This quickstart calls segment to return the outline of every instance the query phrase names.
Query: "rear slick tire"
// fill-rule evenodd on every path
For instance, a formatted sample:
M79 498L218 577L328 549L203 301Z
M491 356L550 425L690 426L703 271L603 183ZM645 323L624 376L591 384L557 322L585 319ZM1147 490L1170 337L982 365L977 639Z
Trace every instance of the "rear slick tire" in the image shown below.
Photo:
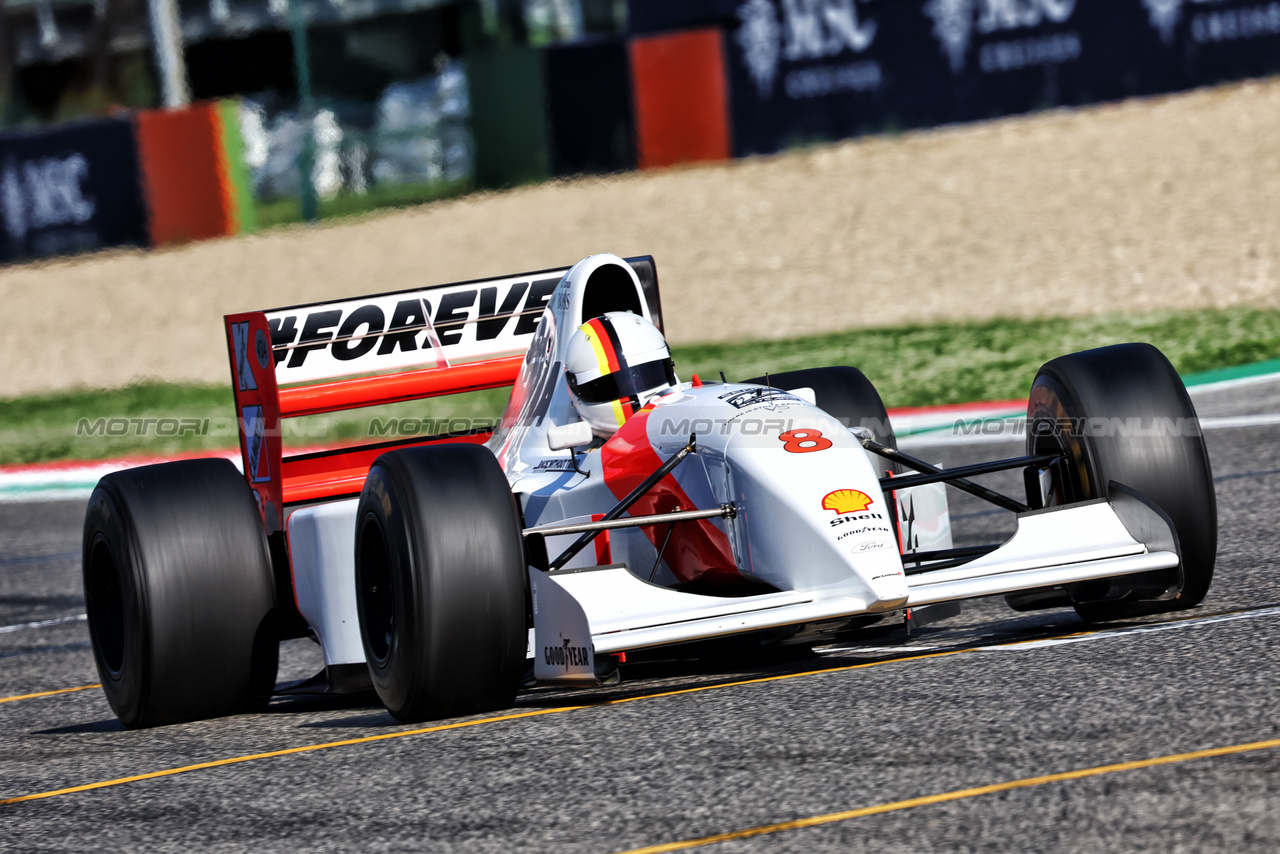
M448 444L391 451L379 457L370 470L357 509L356 550L357 602L365 654L374 688L387 710L400 721L411 722L510 708L521 682L527 646L526 607L527 568L518 510L506 478L492 453L479 445Z
M1143 577L1077 585L1070 591L1076 612L1087 621L1105 621L1193 608L1203 600L1213 579L1218 531L1215 493L1209 458L1192 403L1179 376L1162 352L1148 344L1132 342L1065 355L1046 363L1037 374L1030 393L1027 421L1027 453L1066 452L1067 462L1063 476L1051 479L1052 499L1059 504L1107 497L1109 483L1114 481L1140 493L1167 513L1175 528L1182 558L1182 588L1171 600L1140 599L1131 588ZM1043 496L1028 496L1034 507Z
M279 648L274 619L274 583L266 540L254 499L242 476L227 459L199 459L142 467L109 474L101 479L88 502L83 535L83 577L91 642L102 685L112 710L126 727L134 728L218 717L263 708L270 699L276 675Z

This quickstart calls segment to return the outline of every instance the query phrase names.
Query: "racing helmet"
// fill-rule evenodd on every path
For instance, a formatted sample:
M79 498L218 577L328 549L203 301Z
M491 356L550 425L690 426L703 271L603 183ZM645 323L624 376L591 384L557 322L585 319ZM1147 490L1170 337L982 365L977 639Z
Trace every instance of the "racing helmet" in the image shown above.
M654 396L677 383L673 361L662 333L649 321L638 315L627 312L610 312L586 322L575 331L567 347L565 370L573 405L599 438L608 438Z

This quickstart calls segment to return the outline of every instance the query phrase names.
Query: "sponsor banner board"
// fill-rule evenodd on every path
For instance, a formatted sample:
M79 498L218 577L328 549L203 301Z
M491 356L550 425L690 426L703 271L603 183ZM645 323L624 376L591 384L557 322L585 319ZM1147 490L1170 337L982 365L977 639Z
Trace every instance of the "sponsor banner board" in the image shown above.
M142 194L134 132L129 118L84 122L32 133L11 132L0 135L0 262L75 253L120 245L148 245L147 216Z
M549 47L546 52L547 105L550 121L552 170L557 175L612 172L634 169L636 165L632 94L626 43L619 39L602 39Z
M983 119L1059 106L1069 106L1173 91L1280 71L1280 0L631 0L634 35L713 25L724 31L734 155L742 156L865 133Z

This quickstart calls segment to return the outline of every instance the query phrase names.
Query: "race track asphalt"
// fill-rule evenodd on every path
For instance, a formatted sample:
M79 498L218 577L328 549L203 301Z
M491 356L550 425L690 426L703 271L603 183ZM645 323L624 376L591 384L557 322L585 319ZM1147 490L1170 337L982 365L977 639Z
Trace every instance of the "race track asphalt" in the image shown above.
M1085 625L1068 609L1015 614L998 599L967 603L961 615L918 630L910 639L900 627L827 652L629 666L620 685L587 693L540 689L525 693L511 714L445 721L445 730L399 725L376 705L363 701L278 700L263 714L137 731L121 730L98 688L22 698L96 683L79 581L79 535L84 501L0 504L0 800L60 791L46 798L0 804L0 850L616 852L730 833L704 851L1277 851L1280 847L1280 589L1274 565L1280 504L1280 426L1263 425L1215 428L1207 433L1217 486L1221 532L1216 580L1205 604L1189 612L1100 627ZM1203 417L1280 413L1280 382L1197 394ZM983 541L1011 528L1009 516L952 491L957 543ZM950 465L1018 452L1016 443L922 445L912 450ZM321 659L310 641L290 641L283 649L281 681L309 676ZM792 830L770 826L877 806L885 809ZM1186 758L1185 753L1244 745L1239 752ZM1037 781L1029 778L1102 768L1090 775ZM226 763L243 757L303 747L316 749ZM140 776L93 790L63 790ZM1012 474L988 479L1013 491ZM202 762L212 767L150 776Z

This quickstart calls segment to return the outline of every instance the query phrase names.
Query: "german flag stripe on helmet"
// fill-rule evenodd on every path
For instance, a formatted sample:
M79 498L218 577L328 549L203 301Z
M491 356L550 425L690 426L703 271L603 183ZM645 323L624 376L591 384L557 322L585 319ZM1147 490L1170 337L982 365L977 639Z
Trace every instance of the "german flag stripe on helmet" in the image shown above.
M587 322L580 328L586 335L591 344L599 365L601 375L617 372L623 364L620 358L618 342L616 334L607 318L597 317Z
M592 319L580 327L593 348L602 376L616 372L626 364L616 332L607 317L598 317ZM635 402L629 399L625 401L613 401L612 408L619 428L636 409Z

